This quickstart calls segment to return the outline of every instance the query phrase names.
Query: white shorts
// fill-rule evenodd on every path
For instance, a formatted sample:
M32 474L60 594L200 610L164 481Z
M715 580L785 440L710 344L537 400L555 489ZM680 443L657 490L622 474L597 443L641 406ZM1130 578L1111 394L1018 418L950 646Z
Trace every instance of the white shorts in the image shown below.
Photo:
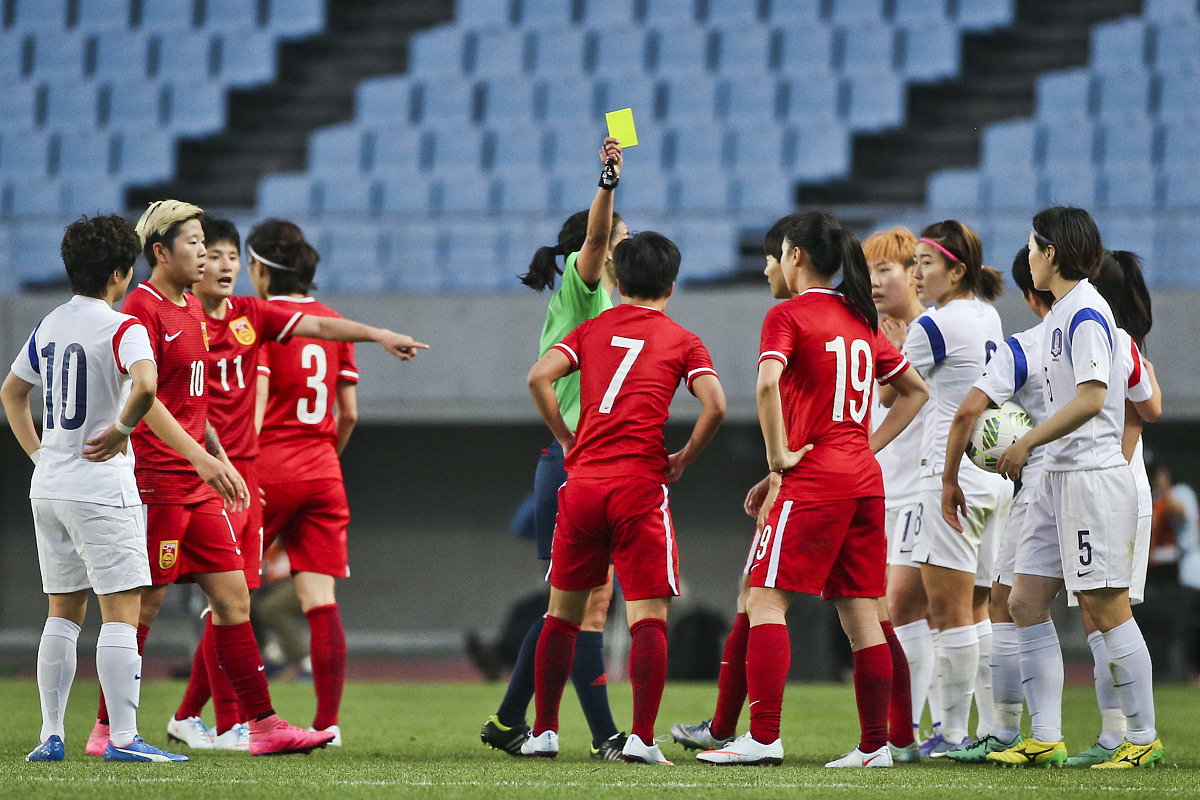
M143 506L117 507L79 501L43 499L32 499L31 503L44 592L48 594L65 594L90 588L99 596L151 585Z
M1018 534L1014 559L1013 573L1052 578L1063 579L1062 561L1059 549L1058 532L1052 501L1046 494L1048 474L1044 473L1031 502L1026 505L1024 523Z
M940 475L922 478L920 497L921 506L921 527L917 534L912 553L913 561L976 574L975 586L990 586L993 578L996 542L1007 518L1012 499L1012 484L998 476L985 473L977 474L963 470L960 478L969 511L963 521L963 532L956 531L941 517L942 485Z
M1141 604L1144 600L1146 577L1148 565L1152 519L1151 515L1138 517L1133 556L1132 575L1129 591L1129 600L1131 605ZM1078 606L1078 596L1073 593L1067 593L1068 606L1073 607Z
M1011 588L1013 575L1015 568L1017 547L1021 537L1031 502L1013 502L1007 521L996 550L996 554L994 582Z
M913 545L922 523L922 505L917 502L886 509L885 530L888 542L887 561L888 566L894 565L919 568L919 564L915 563L912 558Z

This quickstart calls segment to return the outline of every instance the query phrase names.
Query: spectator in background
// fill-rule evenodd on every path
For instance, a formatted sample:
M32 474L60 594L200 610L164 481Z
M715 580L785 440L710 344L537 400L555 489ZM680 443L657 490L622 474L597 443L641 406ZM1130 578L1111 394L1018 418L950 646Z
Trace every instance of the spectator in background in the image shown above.
M1152 578L1159 561L1174 563L1174 575L1178 585L1179 614L1169 615L1181 620L1180 635L1185 668L1191 681L1200 680L1200 512L1195 491L1185 483L1175 483L1168 467L1160 465L1154 469L1153 478L1155 497L1150 558L1151 570L1148 577Z

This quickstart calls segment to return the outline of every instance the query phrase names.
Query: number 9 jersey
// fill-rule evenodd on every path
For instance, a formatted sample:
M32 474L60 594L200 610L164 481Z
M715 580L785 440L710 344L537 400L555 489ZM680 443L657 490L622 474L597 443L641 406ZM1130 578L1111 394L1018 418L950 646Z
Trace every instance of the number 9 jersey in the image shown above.
M258 373L269 377L269 396L259 440L260 452L258 459L260 482L264 485L301 481L343 478L336 448L338 437L336 420L333 412L338 382L358 383L353 344L294 336L287 344L268 342L260 353ZM268 300L315 317L341 317L336 312L310 297L275 296Z

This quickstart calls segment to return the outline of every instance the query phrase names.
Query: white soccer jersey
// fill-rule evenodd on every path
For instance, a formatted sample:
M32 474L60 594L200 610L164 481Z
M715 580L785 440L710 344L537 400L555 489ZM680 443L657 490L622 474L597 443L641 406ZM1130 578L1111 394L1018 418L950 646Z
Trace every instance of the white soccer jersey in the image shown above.
M1116 351L1120 342L1113 337L1117 329L1109 305L1085 278L1054 304L1046 318L1046 338L1043 344L1043 364L1046 376L1046 409L1051 416L1059 411L1077 395L1077 386L1087 381L1099 381L1108 387L1102 411L1075 430L1045 445L1044 469L1049 472L1092 470L1127 465L1121 450L1124 416L1126 385L1124 361Z
M114 310L103 300L78 295L49 313L37 326L11 368L16 377L41 387L45 402L41 454L31 481L30 498L81 501L113 506L129 506L141 504L133 471L132 450L101 463L90 462L81 455L86 441L98 437L117 421L130 392L129 366L140 360L155 360L145 328L133 317Z
M1120 350L1124 372L1126 376L1126 398L1134 403L1147 401L1153 395L1153 388L1149 378L1149 373L1142 366L1140 353L1131 336L1123 329L1117 328L1117 345ZM1153 503L1152 492L1146 469L1141 435L1139 437L1130 464L1138 491L1138 518L1151 516L1153 512Z
M1044 396L1044 373L1041 362L1045 325L1044 321L1035 326L1011 336L998 349L987 365L984 374L974 385L994 403L999 405L1011 399L1025 409L1036 426L1047 418ZM1042 473L1043 447L1034 449L1022 472L1021 485L1035 492Z
M1003 340L1000 316L990 304L974 298L953 300L939 308L929 308L909 325L903 352L925 380L930 394L921 447L920 475L924 477L940 475L944 466L946 443L954 416L969 390L984 372L984 367ZM961 470L981 470L964 456Z
M925 404L907 427L881 451L875 455L882 471L885 489L885 508L892 509L918 503L919 497L921 447L924 430L924 422L929 407ZM872 406L872 430L877 429L890 410L881 405L877 386Z

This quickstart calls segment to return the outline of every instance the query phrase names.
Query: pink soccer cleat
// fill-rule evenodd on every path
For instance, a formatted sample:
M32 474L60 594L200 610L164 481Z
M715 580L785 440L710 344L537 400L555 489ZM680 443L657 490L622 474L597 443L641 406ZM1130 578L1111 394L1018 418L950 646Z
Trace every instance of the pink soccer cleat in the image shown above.
M101 723L98 718L88 738L85 750L86 755L92 756L103 757L109 744L110 730L110 725Z
M251 756L266 756L302 753L307 754L316 749L326 747L335 737L335 733L328 731L308 731L291 725L275 713L261 721L251 721L250 726L250 740L249 751Z

